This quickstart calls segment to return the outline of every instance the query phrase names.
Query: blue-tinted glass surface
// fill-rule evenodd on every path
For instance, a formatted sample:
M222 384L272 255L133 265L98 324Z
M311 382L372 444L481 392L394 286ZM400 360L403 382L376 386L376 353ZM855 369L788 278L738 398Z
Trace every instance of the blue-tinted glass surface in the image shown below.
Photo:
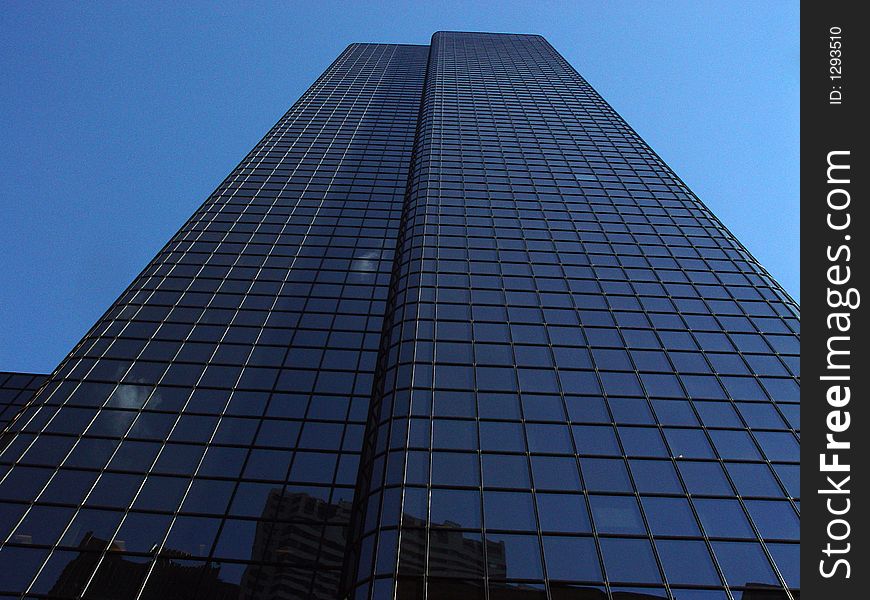
M609 582L612 592L642 593L649 597L726 598L726 585L741 589L735 574L755 547L777 560L766 541L784 544L783 557L795 535L796 513L784 490L796 490L792 473L798 462L795 380L784 366L797 357L798 308L723 226L589 85L541 37L441 32L433 36L401 230L362 465L354 532L354 572L345 581L354 598L366 599L389 587L396 572L379 572L371 557L381 538L392 539L396 527L369 512L397 486L415 496L424 488L481 491L485 569L477 571L493 598L504 592L503 579L525 578L529 595L542 577L551 600L567 592L554 582ZM443 553L430 536L428 550L411 542L399 549L398 565L415 564L416 589L433 589L424 577L444 577ZM428 523L423 516L397 526L410 540ZM722 547L739 549L720 570ZM405 463L405 480L390 477L392 466ZM697 556L698 568L686 569L686 556ZM525 570L511 563L519 555L529 561ZM431 422L431 428L408 424L410 419ZM457 521L467 512L457 506Z
M0 592L19 594L28 589L58 597L165 597L164 589L184 598L271 598L279 587L287 597L336 597L355 485L417 121L428 47L355 43L347 48L191 217L57 369L5 434L1 460L9 470L1 486L4 511L15 515L3 524L1 554L27 551L3 566L15 565L15 578L0 584ZM8 420L14 404L41 384L42 377L0 374L0 419ZM474 527L474 510L465 499L451 493L438 499ZM442 443L452 449L469 441L469 432L457 428Z

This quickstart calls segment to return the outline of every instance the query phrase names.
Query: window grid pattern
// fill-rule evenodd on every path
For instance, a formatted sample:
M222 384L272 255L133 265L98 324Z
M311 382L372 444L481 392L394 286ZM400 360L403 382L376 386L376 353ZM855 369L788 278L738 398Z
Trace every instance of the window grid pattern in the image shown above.
M43 374L38 374L14 372L0 372L0 432L12 421L15 415L32 397L45 380L47 376Z
M56 370L34 400L15 419L0 445L0 597L53 598L335 598L344 554L344 538L352 500L419 107L428 47L407 45L355 44L348 47L194 214Z
M764 269L581 76L540 36L438 33L433 38L373 402L361 465L346 586L353 599L514 598L668 598L710 600L791 597L798 584L798 460L799 420L798 307Z

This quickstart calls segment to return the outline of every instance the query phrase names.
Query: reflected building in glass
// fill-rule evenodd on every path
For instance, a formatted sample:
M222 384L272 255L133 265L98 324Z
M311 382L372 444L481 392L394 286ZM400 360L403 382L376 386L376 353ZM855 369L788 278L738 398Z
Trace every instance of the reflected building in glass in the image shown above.
M5 380L2 399L19 412L3 432L0 461L0 598L190 599L539 600L796 600L798 593L798 307L751 255L577 72L541 36L438 32L430 45L351 44L204 203L49 377Z

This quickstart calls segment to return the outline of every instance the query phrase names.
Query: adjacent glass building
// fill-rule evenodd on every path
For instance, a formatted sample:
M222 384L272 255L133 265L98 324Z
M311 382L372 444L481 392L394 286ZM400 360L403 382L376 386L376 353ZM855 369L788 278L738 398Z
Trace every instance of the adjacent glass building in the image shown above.
M34 393L44 381L46 376L42 374L0 372L0 430L4 429L17 413L32 397Z
M798 307L748 252L576 71L541 36L438 32L430 45L351 44L205 202L34 394L3 433L0 460L0 598L125 599L580 600L671 598L677 600L795 600L798 593Z

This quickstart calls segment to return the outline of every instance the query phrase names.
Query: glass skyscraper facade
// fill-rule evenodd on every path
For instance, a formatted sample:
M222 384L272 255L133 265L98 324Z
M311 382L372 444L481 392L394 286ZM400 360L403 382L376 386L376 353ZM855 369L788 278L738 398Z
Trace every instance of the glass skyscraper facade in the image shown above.
M0 375L4 403L25 406L3 432L0 462L0 598L189 599L551 599L793 600L798 593L798 307L747 251L580 75L541 36L438 32L430 45L351 44L204 203L58 367L43 380Z

